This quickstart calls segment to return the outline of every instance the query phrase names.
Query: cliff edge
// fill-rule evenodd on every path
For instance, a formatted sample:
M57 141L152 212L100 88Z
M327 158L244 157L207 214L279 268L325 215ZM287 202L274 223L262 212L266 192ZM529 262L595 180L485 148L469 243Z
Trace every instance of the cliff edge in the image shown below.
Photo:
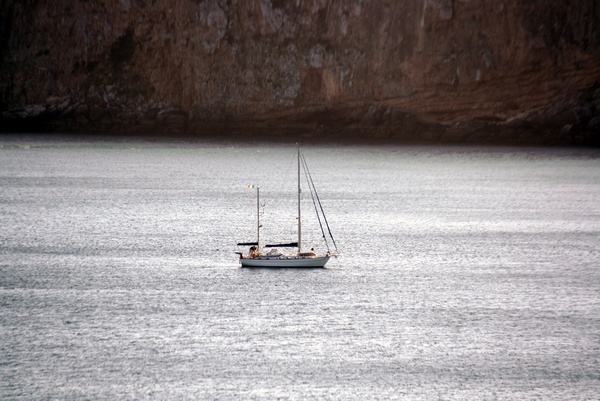
M107 0L88 1L0 0L0 130L5 131L119 132L134 134L190 135L261 134L314 137L361 138L385 138L410 141L431 141L557 144L600 144L600 6L596 1L512 0L412 0L408 1L330 0L174 0L165 1Z

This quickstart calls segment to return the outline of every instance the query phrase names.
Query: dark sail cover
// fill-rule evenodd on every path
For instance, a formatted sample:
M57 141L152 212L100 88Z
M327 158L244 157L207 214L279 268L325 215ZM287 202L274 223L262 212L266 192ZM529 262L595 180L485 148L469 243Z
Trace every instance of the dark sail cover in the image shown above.
M275 244L271 244L265 245L266 248L285 247L298 247L298 243L296 242L291 242L293 243Z
M256 242L245 242L243 243L239 243L236 245L241 246L256 246L259 244Z

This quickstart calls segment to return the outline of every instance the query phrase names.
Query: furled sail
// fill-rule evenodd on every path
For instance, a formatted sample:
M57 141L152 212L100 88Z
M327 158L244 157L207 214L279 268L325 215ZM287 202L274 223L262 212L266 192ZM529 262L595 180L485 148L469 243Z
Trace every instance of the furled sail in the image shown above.
M298 247L298 242L290 242L292 243L276 244L271 244L265 245L265 248L269 248L284 247Z

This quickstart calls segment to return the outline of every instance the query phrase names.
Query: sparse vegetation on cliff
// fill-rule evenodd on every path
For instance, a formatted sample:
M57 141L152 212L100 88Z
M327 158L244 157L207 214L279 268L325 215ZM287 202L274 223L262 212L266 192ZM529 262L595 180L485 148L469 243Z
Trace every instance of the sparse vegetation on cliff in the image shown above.
M106 0L90 2L7 0L0 2L0 121L3 131L44 130L202 135L228 133L360 137L411 140L532 143L600 143L600 9L595 2L579 0L569 2L509 0L477 2L450 0L416 0L404 2L351 0L295 1L269 1L179 0L142 3L125 0Z

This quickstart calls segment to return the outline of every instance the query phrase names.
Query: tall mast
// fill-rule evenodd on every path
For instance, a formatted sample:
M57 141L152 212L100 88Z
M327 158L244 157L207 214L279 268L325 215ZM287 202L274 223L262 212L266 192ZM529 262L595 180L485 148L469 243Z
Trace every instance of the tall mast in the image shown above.
M302 238L301 229L302 231L301 216L301 197L300 174L300 146L301 145L297 144L297 149L298 155L297 153L298 163L298 252L300 255L302 248L302 244L301 242Z

